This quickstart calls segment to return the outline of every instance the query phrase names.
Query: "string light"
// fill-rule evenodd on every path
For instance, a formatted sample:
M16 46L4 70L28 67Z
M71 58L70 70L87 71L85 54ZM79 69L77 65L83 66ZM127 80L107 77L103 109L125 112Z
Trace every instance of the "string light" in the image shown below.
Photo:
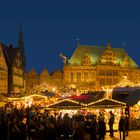
M81 103L78 102L70 99L64 99L62 100L61 100L57 102L51 104L46 107L48 107L61 103L66 101L74 103L80 105L85 106L85 104Z
M93 105L97 103L101 102L105 100L107 100L118 103L119 104L126 105L126 103L122 102L112 99L106 98L105 98L98 100L99 101L92 102L86 105L88 106Z

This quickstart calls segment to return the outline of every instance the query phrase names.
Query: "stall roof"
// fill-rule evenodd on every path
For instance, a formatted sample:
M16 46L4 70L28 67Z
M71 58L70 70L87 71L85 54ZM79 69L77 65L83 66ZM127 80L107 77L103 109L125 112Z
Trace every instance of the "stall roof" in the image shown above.
M131 106L135 105L136 104L137 104L140 99L140 90L135 90L134 93L129 95L124 101L126 103Z
M115 87L113 90L113 92L115 92L119 91L117 92L121 91L125 91L129 92L134 91L138 89L140 89L140 87L139 86L135 87L131 87L127 86L125 87Z
M102 91L100 92L92 93L82 94L78 96L73 96L69 97L70 99L81 103L86 104L96 101L103 98L105 94L106 93Z
M125 106L126 104L122 102L115 100L107 98L103 98L103 99L98 100L90 103L86 105L89 107L101 108L102 107L114 107Z
M23 99L30 98L35 99L36 98L38 100L47 99L48 97L43 95L37 94L31 94L33 95L25 96L19 99Z
M33 94L31 95L25 96L18 98L9 97L8 100L11 101L16 101L28 99L32 98L34 101L40 101L41 100L48 99L48 97L43 95L37 94Z
M47 106L47 107L52 108L61 108L59 109L64 108L78 108L83 106L84 105L79 103L79 102L71 100L72 99L65 99L61 100L57 102Z
M124 92L116 92L118 93L113 93L112 95L112 99L117 100L122 102L126 101L124 100L132 93Z
M137 103L140 99L140 89L136 89L135 87L135 90L131 91L133 90L127 91L123 90L125 91L117 91L113 92L112 97L114 100L117 100L125 103L131 106L136 105L134 104L138 104Z

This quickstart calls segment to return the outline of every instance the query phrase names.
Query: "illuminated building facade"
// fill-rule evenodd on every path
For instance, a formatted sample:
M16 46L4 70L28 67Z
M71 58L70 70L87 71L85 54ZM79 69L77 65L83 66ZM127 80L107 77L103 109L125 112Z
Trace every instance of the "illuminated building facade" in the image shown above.
M56 70L50 74L49 74L47 70L45 69L38 75L33 68L27 75L27 85L28 85L27 89L31 89L34 87L40 86L42 84L42 86L47 85L48 85L48 88L44 88L49 90L54 87L56 88L63 89L64 91L64 87L75 87L79 90L83 91L104 90L115 87L116 85L125 79L127 79L127 81L130 81L136 85L140 83L140 71L139 67L133 59L128 55L124 49L120 48L113 48L109 43L104 47L98 46L94 46L80 45L79 42L76 48L69 61L69 59L61 53L59 56L62 58L64 63L63 72L59 70Z
M124 79L124 77L136 84L140 83L140 70L138 66L132 58L126 53L124 49L118 48L112 48L109 42L106 46L107 47L94 46L80 45L78 42L78 45L72 56L69 61L65 61L63 71L64 69L64 79L65 83L70 85L72 84L76 85L79 89L84 90L98 90L102 89L102 87L106 86L111 87L115 85Z
M2 43L0 43L0 93L10 93L8 94L15 93L20 93L25 91L25 59L24 46L22 36L22 34L21 29L19 33L18 46L16 47L11 46L13 45L7 46Z
M35 70L33 69L30 70L28 74L27 72L27 92L35 92L33 93L48 91L52 91L59 88L59 89L63 87L64 83L63 85L63 72L60 70L55 70L51 73L49 75L49 73L45 67L40 74L37 74Z

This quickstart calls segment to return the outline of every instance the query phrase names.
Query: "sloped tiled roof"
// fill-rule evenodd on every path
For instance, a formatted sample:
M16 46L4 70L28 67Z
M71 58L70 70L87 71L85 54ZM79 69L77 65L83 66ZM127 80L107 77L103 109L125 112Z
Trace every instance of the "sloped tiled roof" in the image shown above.
M100 91L99 92L89 93L91 94L87 93L88 94L82 94L78 96L74 96L68 97L73 100L81 103L86 104L96 101L103 98L105 93L106 92Z
M66 108L78 108L83 106L78 102L68 99L64 99L62 100L61 100L48 106L50 108L61 108L59 109Z
M0 44L1 46L3 51L6 62L7 65L9 66L11 62L8 52L8 48L5 44L1 43Z
M78 46L74 52L71 58L70 59L70 65L81 65L82 59L87 52L88 54L91 59L92 65L96 65L99 62L100 58L102 55L105 49L105 47L97 46L92 46L82 45L78 45ZM128 56L128 54L123 50L125 49L117 48L112 48L115 56L116 56L116 63L119 64L121 63L125 55L126 56L128 57L130 61L131 67L136 67L134 68L138 67L138 66L130 56Z
M131 92L121 92L119 93L118 93L114 94L116 93L112 94L112 99L117 100L122 102L126 101L124 100L133 92L129 93Z
M1 42L0 45L0 50L2 51L5 63L6 63L6 67L9 63L9 60L7 59L9 59L8 56L7 52L6 52L5 48Z
M112 93L112 97L114 100L118 100L124 102L125 102L128 97L130 96L130 97L136 94L133 94L137 91L140 91L140 87L117 87L113 89ZM127 101L126 103L128 103Z
M18 51L18 48L14 48L11 44L7 49L6 47L8 54L9 59L10 61L10 65L12 65L15 59L17 51Z
M140 89L138 90L136 90L125 99L124 102L131 106L135 105L136 104L137 104L140 99Z
M113 91L112 98L115 100L117 100L125 103L131 106L136 105L134 104L138 104L137 103L140 99L140 88L138 87L127 87L125 88L118 88L117 90L117 88Z
M3 50L6 62L8 66L10 66L14 65L16 54L17 56L17 52L20 52L20 49L17 47L13 47L13 45L6 46L6 45L0 42L0 44Z

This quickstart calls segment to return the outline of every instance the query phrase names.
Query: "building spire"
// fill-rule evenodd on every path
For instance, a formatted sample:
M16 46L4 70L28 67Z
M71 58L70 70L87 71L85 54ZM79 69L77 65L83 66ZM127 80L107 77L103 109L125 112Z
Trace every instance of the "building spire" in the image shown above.
M22 29L22 25L20 23L19 31L18 42L18 46L19 48L23 48L24 47L23 40Z
M17 46L21 52L23 59L23 63L24 67L26 67L25 58L24 44L23 39L22 27L21 23L19 29L18 42Z
M110 48L111 48L111 45L109 41L107 42L107 46L105 47Z
M78 38L76 39L77 45L78 47L80 44L80 42Z

